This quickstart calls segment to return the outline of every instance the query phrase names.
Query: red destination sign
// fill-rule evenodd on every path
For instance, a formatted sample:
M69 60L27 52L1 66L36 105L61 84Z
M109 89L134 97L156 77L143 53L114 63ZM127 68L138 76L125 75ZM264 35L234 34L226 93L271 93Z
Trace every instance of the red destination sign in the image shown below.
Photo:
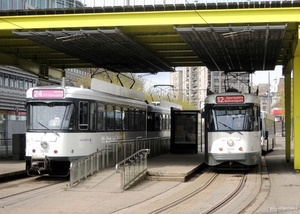
M34 90L33 91L33 95L32 93L33 98L43 98L48 99L57 98L55 99L60 98L64 98L64 90L60 89L36 89Z
M224 103L244 103L244 96L242 95L233 95L229 96L216 96L216 102L217 104Z

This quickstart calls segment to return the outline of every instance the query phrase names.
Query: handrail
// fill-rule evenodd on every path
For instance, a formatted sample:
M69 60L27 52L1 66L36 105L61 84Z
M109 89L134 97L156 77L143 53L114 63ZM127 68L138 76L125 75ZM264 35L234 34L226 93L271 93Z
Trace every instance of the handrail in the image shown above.
M108 141L104 144L106 149L99 151L92 154L87 157L83 157L70 163L70 187L74 184L82 181L88 177L106 168L114 167L118 164L116 169L119 171L121 166L125 163L124 167L121 173L121 177L123 184L128 183L124 179L130 178L130 182L132 175L128 176L127 174L122 175L123 171L125 174L128 171L134 175L137 176L145 175L147 167L147 156L150 157L167 153L169 152L170 142L170 138L166 137L145 138L138 137L130 140L122 140ZM136 174L136 172L140 172L140 174ZM131 170L136 170L132 173Z
M109 164L107 160L105 160L105 156L108 160L108 156L107 151L110 149L103 149L99 151L91 154L85 157L83 157L74 161L70 163L70 186L72 186L76 183L81 182L79 181L83 180L104 168L109 166L104 166ZM102 165L102 166L99 165L103 164Z
M110 150L108 149L104 149L100 150L89 155L78 159L72 162L71 161L70 168L75 164L89 158L90 157L97 154L97 153L101 153L106 150Z
M137 152L122 161L117 164L116 165L116 172L120 172L120 168L121 164L123 166L123 170L121 172L121 176L120 185L123 190L127 189L129 187L142 179L145 179L147 171L147 156L150 152L150 149L142 149Z
M119 172L119 167L121 164L125 164L134 157L138 157L140 153L141 154L144 154L142 155L148 154L146 155L150 154L150 149L142 149L140 150L127 158L117 164L116 163L115 169L116 167L116 172Z

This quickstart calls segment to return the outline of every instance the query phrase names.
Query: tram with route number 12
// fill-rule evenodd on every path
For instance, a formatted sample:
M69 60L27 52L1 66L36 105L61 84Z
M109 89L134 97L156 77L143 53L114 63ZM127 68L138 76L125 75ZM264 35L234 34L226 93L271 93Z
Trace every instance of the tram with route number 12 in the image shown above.
M207 96L205 100L205 116L205 161L208 166L223 166L228 167L241 166L253 166L260 163L261 147L260 111L260 100L255 94L246 94L238 92L224 92L226 93L212 94Z

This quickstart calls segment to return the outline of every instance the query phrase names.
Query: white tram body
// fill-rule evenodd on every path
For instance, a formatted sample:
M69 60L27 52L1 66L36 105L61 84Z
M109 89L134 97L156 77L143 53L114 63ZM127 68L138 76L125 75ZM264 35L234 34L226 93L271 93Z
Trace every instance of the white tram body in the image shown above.
M28 174L68 174L70 163L72 161L90 154L104 149L106 144L112 141L132 139L139 137L145 138L147 134L146 127L146 119L147 105L144 100L144 96L142 93L128 89L102 81L92 79L91 90L79 87L50 86L31 88L27 91L26 97L27 101L26 142L26 167Z
M237 92L224 92L226 93L213 94L206 97L205 102L205 161L208 166L216 166L227 165L231 166L236 163L243 165L250 166L259 164L260 161L261 147L260 114L260 101L258 97L252 94L244 94Z
M261 145L262 153L265 154L268 152L273 150L275 146L276 142L276 131L275 126L276 128L275 121L275 116L265 111L261 111L260 120L261 118L261 125L260 123L261 129Z

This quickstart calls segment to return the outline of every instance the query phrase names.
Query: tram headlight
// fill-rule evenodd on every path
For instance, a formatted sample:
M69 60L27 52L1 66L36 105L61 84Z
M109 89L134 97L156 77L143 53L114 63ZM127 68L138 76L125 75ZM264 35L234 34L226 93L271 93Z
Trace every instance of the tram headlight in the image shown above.
M229 146L233 146L234 145L234 141L231 139L230 138L227 142L227 143Z

